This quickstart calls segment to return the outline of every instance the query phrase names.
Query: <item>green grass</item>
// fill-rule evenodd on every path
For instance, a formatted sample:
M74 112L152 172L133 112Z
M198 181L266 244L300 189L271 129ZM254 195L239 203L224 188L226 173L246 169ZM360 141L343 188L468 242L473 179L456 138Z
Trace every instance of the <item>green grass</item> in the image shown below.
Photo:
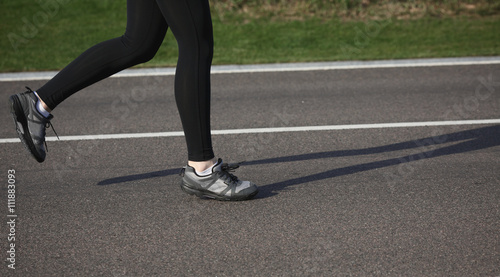
M500 55L500 18L494 11L485 16L476 15L437 16L433 13L400 20L402 12L372 13L372 17L337 16L350 9L340 9L338 15L297 16L292 12L269 5L263 11L249 8L235 11L234 6L220 6L225 2L220 0L213 10L215 46L214 64L239 64L318 61L391 59L437 57ZM126 0L47 1L19 0L17 1L0 1L0 10L4 11L0 26L0 72L18 71L59 70L89 47L101 41L121 35L125 29L126 19ZM174 66L177 59L177 44L169 31L155 59L141 66ZM360 11L360 6L354 5L351 11ZM51 3L55 5L41 7L44 3ZM369 14L370 10L362 10L364 15ZM376 11L375 5L371 11Z
M463 56L496 55L500 54L500 31L500 21L492 19L465 20L460 18L438 19L429 18L412 21L387 20L381 21L355 22L342 22L336 19L325 22L313 19L291 22L273 22L259 21L237 26L223 24L216 26L217 50L214 59L215 63L249 63L256 62L261 63L336 60L363 60Z

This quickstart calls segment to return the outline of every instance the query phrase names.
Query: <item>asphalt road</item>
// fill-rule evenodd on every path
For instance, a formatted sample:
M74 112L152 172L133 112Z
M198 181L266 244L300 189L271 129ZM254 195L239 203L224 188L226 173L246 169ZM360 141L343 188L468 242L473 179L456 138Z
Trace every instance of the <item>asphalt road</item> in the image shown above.
M40 165L27 154L20 143L0 143L2 224L0 241L2 266L0 275L35 276L500 276L500 124L458 124L446 126L382 128L213 135L215 152L227 162L247 161L235 174L259 184L260 191L255 200L231 203L200 199L183 193L178 186L180 168L186 161L184 138L180 136L48 142L48 159ZM212 75L212 126L214 130L334 125L500 119L500 65L451 66L217 74ZM59 136L170 132L182 130L174 100L172 76L109 78L74 95L55 110L53 124ZM0 138L16 138L16 133L6 105L9 94L23 91L25 85L37 89L44 81L0 82L0 96L2 100ZM15 170L15 211L8 211L8 170ZM15 270L8 269L11 246L8 238L15 239ZM8 223L15 219L14 234Z

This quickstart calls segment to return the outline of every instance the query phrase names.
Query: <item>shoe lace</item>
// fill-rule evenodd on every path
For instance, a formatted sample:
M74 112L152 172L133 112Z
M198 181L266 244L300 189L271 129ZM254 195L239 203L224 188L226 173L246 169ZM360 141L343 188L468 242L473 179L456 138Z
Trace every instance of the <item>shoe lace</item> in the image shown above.
M51 122L49 120L47 123L46 121L45 128L48 129L50 127L51 128L58 139L59 141L60 139Z
M230 172L234 172L244 161L242 162L227 164L229 163L223 163L221 166L221 174L231 181L232 182L236 183L239 181L238 177L230 173Z
M45 124L45 128L48 129L49 127L51 128L58 139L59 141L60 139L53 126L51 122L49 121L48 120ZM47 143L46 142L44 138L44 140L45 148L47 152L49 152L48 149Z

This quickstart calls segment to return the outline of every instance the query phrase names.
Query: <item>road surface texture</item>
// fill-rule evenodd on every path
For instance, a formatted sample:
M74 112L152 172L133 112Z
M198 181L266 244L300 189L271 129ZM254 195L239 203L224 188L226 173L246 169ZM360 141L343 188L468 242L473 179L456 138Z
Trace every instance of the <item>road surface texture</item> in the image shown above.
M212 74L212 125L216 154L227 162L247 161L234 174L259 184L260 192L254 200L242 202L223 202L200 199L183 193L179 187L179 171L186 161L186 149L173 92L174 76L142 76L109 78L74 95L56 109L52 122L61 140L48 128L48 153L46 161L40 164L29 156L18 139L7 106L8 95L24 91L24 85L37 90L45 80L0 81L2 127L0 131L1 187L1 276L500 276L500 64L471 65L454 65L226 73ZM9 191L9 179L15 179L15 191Z

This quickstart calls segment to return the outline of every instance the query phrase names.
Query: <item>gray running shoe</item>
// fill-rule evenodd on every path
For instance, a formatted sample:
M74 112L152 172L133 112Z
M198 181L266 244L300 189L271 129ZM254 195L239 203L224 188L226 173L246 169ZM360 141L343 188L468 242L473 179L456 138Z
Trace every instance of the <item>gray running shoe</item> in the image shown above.
M16 126L16 130L21 141L22 141L26 148L37 161L41 163L45 160L46 154L46 146L45 139L46 133L45 129L51 126L50 120L54 117L51 115L47 119L37 111L36 105L38 98L30 88L26 87L29 91L10 96L9 101L10 110Z
M239 167L239 164L223 164L220 158L214 167L211 174L207 176L201 176L197 175L194 168L190 166L185 166L181 171L182 180L181 185L181 189L185 192L189 194L195 195L201 198L210 198L218 200L234 201L243 200L247 200L253 198L258 192L257 186L253 183L248 181L241 181L229 172Z

